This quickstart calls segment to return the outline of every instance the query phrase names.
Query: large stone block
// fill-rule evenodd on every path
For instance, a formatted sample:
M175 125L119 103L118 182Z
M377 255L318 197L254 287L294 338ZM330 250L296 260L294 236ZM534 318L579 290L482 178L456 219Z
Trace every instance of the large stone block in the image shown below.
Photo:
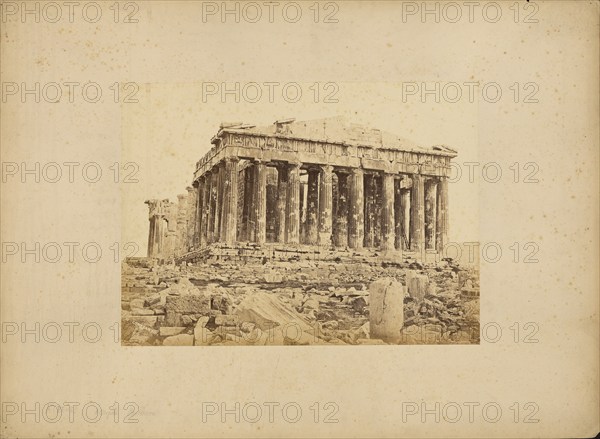
M370 296L369 302L370 334L370 338L383 340L392 343L396 343L400 340L401 334L400 332L404 323L404 298L406 295L406 288L400 283L392 278L381 278L371 284L369 288Z
M263 330L267 330L272 329L277 326L290 325L296 326L302 330L308 330L312 329L308 322L298 313L275 296L267 293L254 293L243 300L238 306L235 313L239 318L240 323L248 322L255 323L257 327Z

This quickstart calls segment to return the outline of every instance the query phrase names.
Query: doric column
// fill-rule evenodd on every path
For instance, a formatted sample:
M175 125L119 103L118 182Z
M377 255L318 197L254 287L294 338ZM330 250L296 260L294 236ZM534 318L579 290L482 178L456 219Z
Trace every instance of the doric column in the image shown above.
M238 178L238 166L239 160L236 156L225 159L224 181L223 190L223 208L222 231L221 240L228 244L232 244L236 241L237 229L237 212Z
M154 217L150 217L149 220L149 230L148 239L147 256L150 258L154 257L154 250L155 228L155 221Z
M330 165L324 165L321 170L319 205L319 241L320 245L328 246L331 245L332 233L332 228L333 186L332 182L333 176L333 167Z
M164 235L164 220L162 215L156 215L155 218L155 227L154 250L154 257L162 258L163 249L164 245L163 239Z
M288 185L287 208L286 237L286 242L292 244L298 244L299 240L300 216L300 163L291 163L289 168Z
M306 232L307 244L312 245L316 245L318 242L318 227L319 181L319 171L311 168L308 172L307 199L306 214Z
M394 208L395 196L395 175L391 174L385 173L383 177L383 215L382 213L383 221L383 238L381 244L382 249L387 250L395 250L395 212Z
M280 243L285 243L286 217L287 192L288 178L288 170L286 165L279 165L277 168L278 177L277 190L277 201L276 205L277 225L277 237L276 241Z
M204 200L203 179L201 179L195 188L196 196L195 222L194 233L194 246L196 249L200 248L202 242L201 235L202 219L202 215Z
M357 168L353 168L350 173L349 184L349 247L358 249L362 247L364 238L364 174L362 169Z
M373 234L373 246L376 247L380 246L383 239L383 194L383 178L379 175L374 175L374 188L375 190L373 198L373 209L374 213L372 226L374 231Z
M424 232L424 181L423 176L416 174L412 174L411 210L410 229L410 242L411 250L417 252L422 252L424 249L424 243L425 239Z
M195 220L195 211L197 203L196 190L192 187L186 187L187 193L187 202L188 206L187 215L187 222L186 245L185 243L186 251L193 247L194 240Z
M410 195L411 191L407 189L403 189L401 192L400 202L401 202L400 222L401 244L400 248L404 250L410 250L410 209L411 211L410 202Z
M399 178L395 180L394 189L394 215L395 219L394 223L395 227L395 248L401 250L402 248L402 232L403 234L402 225L402 196L401 179Z
M436 239L436 248L439 253L443 252L444 247L448 242L448 226L449 222L448 209L448 184L447 177L440 177L438 185L437 196L437 216Z
M377 235L379 233L378 220L378 197L379 197L376 179L376 175L372 174L365 174L364 179L364 247L370 248L375 247L380 239Z
M337 173L337 208L333 219L334 223L334 246L344 248L348 246L348 200L349 196L348 189L348 174L344 173Z
M255 220L256 227L255 231L256 237L255 241L260 244L264 243L266 240L266 196L267 172L265 163L260 161L256 163L256 183L255 181L256 195L255 214L256 222Z
M216 195L215 222L215 227L214 231L215 241L220 242L222 241L222 229L223 207L224 206L223 199L224 188L225 178L225 171L223 162L219 162L216 166L217 170L217 183L215 197Z
M436 191L437 181L429 178L425 185L425 206L424 210L425 216L425 248L428 250L434 250L436 243L436 206L437 208Z
M207 243L211 243L215 241L215 221L216 203L217 179L218 177L217 170L214 166L209 173L209 196L207 210Z
M201 187L203 192L203 205L201 213L202 220L201 225L201 245L204 246L208 244L208 225L209 221L210 201L210 197L211 193L210 188L210 173L205 173L202 178L203 178L203 183Z
M255 196L255 169L254 165L250 163L244 170L244 200L242 212L242 240L250 242L253 242L255 237L255 221L254 214L255 210L254 206Z

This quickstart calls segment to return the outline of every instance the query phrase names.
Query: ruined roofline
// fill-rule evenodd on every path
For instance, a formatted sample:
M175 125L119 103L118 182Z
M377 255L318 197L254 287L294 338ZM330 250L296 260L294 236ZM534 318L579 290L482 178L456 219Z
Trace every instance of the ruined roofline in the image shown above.
M339 145L345 146L364 147L416 153L445 156L453 158L459 155L457 151L445 145L435 145L428 148L424 147L420 148L404 148L382 145L371 145L364 142L354 141L340 141L316 138L312 138L305 136L299 136L280 134L271 134L249 131L245 129L222 128L211 141L212 145L218 143L221 139L221 135L225 133L240 134L258 137L267 137L294 140L300 140Z
M324 143L345 146L362 147L378 149L442 156L453 158L458 155L458 151L445 145L434 145L430 147L413 147L415 148L387 145L382 141L378 145L371 142L347 140L340 140L281 133L271 133L259 131L252 131L255 125L240 126L241 124L234 127L220 127L218 132L211 140L211 144L216 145L222 140L222 135L227 133L244 135L258 137L266 137L290 140L299 140L320 143Z

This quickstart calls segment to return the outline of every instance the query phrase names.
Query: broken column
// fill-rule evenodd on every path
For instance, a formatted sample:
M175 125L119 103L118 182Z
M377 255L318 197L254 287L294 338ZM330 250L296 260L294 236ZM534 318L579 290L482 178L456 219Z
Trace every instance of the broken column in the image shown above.
M406 295L406 289L401 283L392 278L382 278L372 283L369 287L369 305L370 339L380 339L390 343L399 343L401 335L400 332L404 324L404 298Z

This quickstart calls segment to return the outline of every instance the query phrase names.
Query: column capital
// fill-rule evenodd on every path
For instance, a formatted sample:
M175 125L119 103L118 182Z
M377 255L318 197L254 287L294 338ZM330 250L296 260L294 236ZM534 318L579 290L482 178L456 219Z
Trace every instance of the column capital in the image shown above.
M298 169L302 166L302 162L298 162L300 161L296 162L288 162L288 166L292 169Z
M240 161L240 158L237 156L229 156L224 159L225 162L229 162L236 163Z
M361 168L350 168L350 173L354 175L364 175L364 170Z

